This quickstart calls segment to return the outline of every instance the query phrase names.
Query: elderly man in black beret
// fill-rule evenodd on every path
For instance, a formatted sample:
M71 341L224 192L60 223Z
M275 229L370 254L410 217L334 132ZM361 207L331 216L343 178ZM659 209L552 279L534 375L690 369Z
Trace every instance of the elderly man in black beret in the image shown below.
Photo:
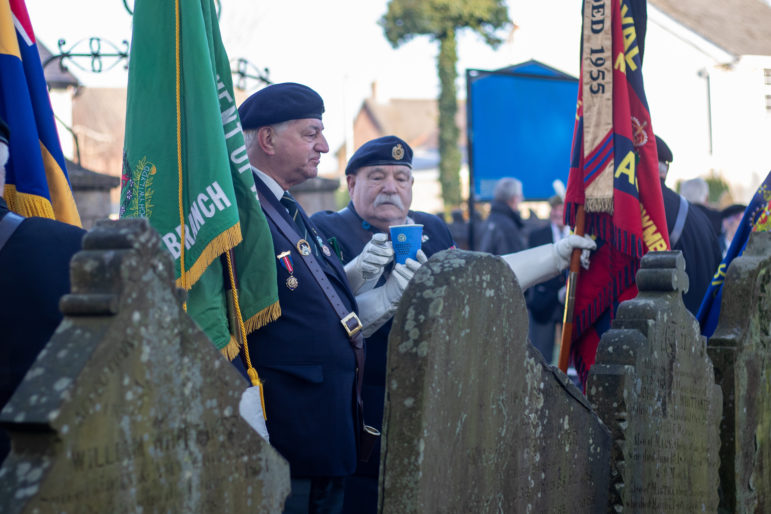
M255 93L240 105L239 111L249 159L254 173L256 191L272 236L276 260L281 317L248 336L250 357L263 383L267 424L271 444L289 461L292 491L285 505L285 512L339 512L342 506L344 479L355 470L357 460L366 458L366 443L372 443L376 433L363 425L360 391L364 360L363 340L355 295L351 289L346 271L354 278L367 271L360 268L384 260L378 254L344 270L339 258L330 248L325 237L288 192L289 188L315 176L321 155L329 150L322 121L324 105L320 96L307 86L294 83L270 85ZM243 363L237 358L233 363L245 374Z
M352 156L345 170L351 202L339 212L326 211L313 214L312 221L331 238L347 268L365 258L371 263L360 267L367 274L355 283L359 294L357 298L365 327L367 351L363 390L365 420L381 429L384 405L386 362L388 336L401 294L418 266L435 253L455 246L449 229L443 220L431 214L411 210L413 178L412 171L413 151L405 141L395 136L384 136L365 143ZM573 247L594 248L593 241L570 235L558 245L548 245L503 256L515 273L523 289L556 275L567 266L567 260ZM346 481L344 512L354 514L376 513L377 508L379 452L367 462L360 462L354 475ZM422 246L416 261L408 259L407 266L396 264L391 267L393 252L387 235L392 225L423 224ZM381 259L375 263L375 254Z

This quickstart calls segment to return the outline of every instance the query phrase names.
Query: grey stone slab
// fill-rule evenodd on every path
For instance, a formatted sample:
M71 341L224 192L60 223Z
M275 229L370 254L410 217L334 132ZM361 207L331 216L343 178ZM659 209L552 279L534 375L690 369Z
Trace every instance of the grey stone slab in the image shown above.
M386 405L382 449L379 508L382 513L485 512L605 512L608 497L611 437L583 396L561 372L547 365L537 350L527 340L528 326L524 298L511 270L502 259L486 254L452 250L436 254L419 270L405 292L393 323L388 350Z
M717 381L723 392L723 417L721 425L721 464L720 469L721 497L720 506L722 512L771 512L771 232L752 233L743 255L733 260L725 276L719 323L708 344L707 350L714 364Z
M279 512L289 491L288 463L239 417L239 397L247 384L182 309L182 294L174 287L172 261L146 220L103 221L85 237L83 250L74 256L71 268L72 292L60 302L65 318L0 416L0 421L11 434L13 450L0 470L0 513L34 513Z
M587 386L587 396L598 414L609 427L614 439L611 496L612 508L616 511L652 513L716 512L718 506L719 426L722 407L722 393L715 383L713 368L696 320L684 307L681 293L689 287L682 253L676 252L651 252L643 258L637 275L638 297L619 305L612 329L602 335L595 364L590 371Z

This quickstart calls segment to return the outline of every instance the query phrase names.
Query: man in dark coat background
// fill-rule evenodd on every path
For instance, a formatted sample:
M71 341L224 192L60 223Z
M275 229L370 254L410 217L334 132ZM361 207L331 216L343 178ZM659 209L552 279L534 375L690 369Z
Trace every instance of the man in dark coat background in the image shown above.
M518 211L519 204L523 199L522 184L517 178L505 177L498 180L494 188L490 210L478 250L498 255L502 255L521 251L527 248L527 234L525 224Z
M719 242L710 221L702 211L690 205L687 200L667 187L665 181L673 155L666 143L656 135L660 179L671 245L672 249L682 251L689 280L689 288L683 298L686 308L695 316L710 282L722 259Z
M0 119L0 342L0 409L6 404L41 351L45 346L63 318L59 307L59 298L70 291L69 263L72 257L80 249L85 231L81 228L51 219L37 217L23 218L10 211L3 197L10 132L4 121ZM0 464L10 451L10 442L5 432L0 429Z

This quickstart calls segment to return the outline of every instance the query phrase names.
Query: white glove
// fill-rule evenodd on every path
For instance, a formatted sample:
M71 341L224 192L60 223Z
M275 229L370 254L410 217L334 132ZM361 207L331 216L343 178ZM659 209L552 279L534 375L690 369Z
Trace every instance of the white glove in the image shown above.
M359 308L358 316L362 324L362 333L365 337L369 337L375 332L393 316L397 309L399 301L409 282L421 265L427 261L427 257L422 250L418 250L416 260L409 259L403 264L396 263L384 285L368 291L357 296L356 300Z
M559 260L558 265L561 271L569 266L571 256L573 249L578 248L582 249L580 260L583 268L589 269L590 251L596 249L596 244L590 236L584 236L570 235L554 244L555 251Z
M267 442L269 442L269 436L263 412L259 386L254 386L247 388L243 393L239 405L239 412L242 418Z
M374 287L383 271L384 267L393 259L394 253L391 242L388 240L388 236L383 233L375 233L359 255L344 266L345 272L354 295L370 290Z
M583 236L570 235L557 243L544 245L502 256L515 274L523 291L532 286L554 277L568 267L571 253L574 248L580 248L584 250L581 257L582 265L587 269L589 262L589 251L596 248L596 243L588 236Z

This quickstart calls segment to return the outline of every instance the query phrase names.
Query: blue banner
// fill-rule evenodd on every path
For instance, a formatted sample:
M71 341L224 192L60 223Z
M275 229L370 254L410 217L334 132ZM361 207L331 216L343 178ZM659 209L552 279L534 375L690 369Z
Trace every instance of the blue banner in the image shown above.
M726 254L712 280L699 309L697 316L703 336L711 337L715 330L718 322L722 297L722 289L728 267L734 258L738 257L743 253L748 241L751 232L761 232L771 230L771 171L767 176L756 192L745 210L738 228L727 250Z

